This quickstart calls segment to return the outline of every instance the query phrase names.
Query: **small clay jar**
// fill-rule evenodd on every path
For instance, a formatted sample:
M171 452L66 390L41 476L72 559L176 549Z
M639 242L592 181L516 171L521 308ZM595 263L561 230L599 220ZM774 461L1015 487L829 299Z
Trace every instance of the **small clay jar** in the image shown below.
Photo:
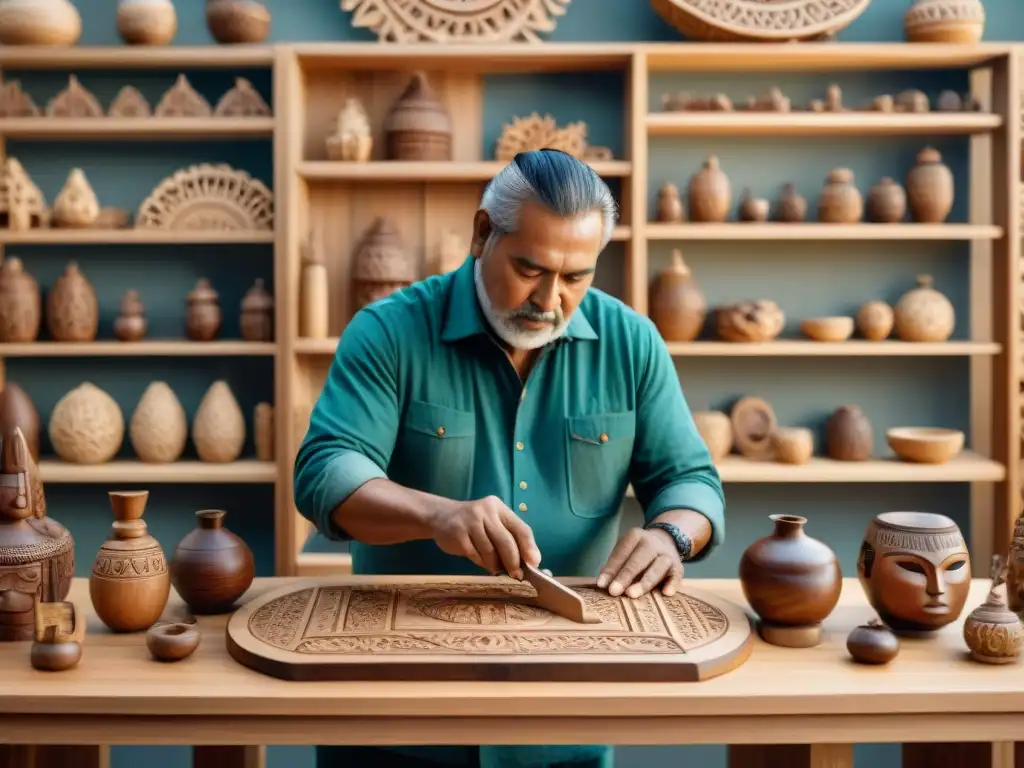
M242 301L240 322L241 334L244 340L255 342L271 342L274 338L274 301L270 293L266 290L262 279L256 279L255 283L247 292Z
M909 291L900 298L894 309L894 319L896 334L902 341L919 342L944 342L952 335L955 325L955 311L951 302L941 293L933 288L933 278L929 275L920 275L917 279L917 287Z
M190 340L199 341L210 341L216 338L220 330L222 322L222 315L219 303L219 294L212 287L207 279L201 277L187 297L186 334Z
M114 491L108 493L115 518L111 535L101 547L95 559L89 582L90 596L97 616L114 632L133 632L147 629L157 621L164 610L169 596L170 582L165 555L160 545L147 531L147 525L142 519L149 491Z
M866 625L861 625L853 629L847 637L846 646L853 660L859 663L869 665L883 665L892 661L899 653L900 645L898 637L876 618L872 618Z
M42 301L40 288L37 282L24 268L22 260L17 257L4 258L0 267L0 343L23 343L37 341L42 317Z
M768 219L770 208L770 204L767 199L753 197L748 189L744 189L741 198L738 211L738 220L746 222L763 222Z
M855 322L857 329L863 338L870 341L881 341L887 339L892 331L894 324L894 311L887 303L875 300L867 302L861 306L855 317Z
M818 220L824 223L851 224L860 222L863 216L863 199L861 194L854 184L854 175L851 170L844 168L838 168L829 173L818 200Z
M176 591L195 614L215 614L229 611L250 586L255 576L254 558L250 548L243 540L222 525L227 512L221 510L201 510L196 513L198 527L185 536L176 547L171 565L171 578Z
M770 515L774 528L772 534L755 542L743 553L739 568L739 576L744 596L760 619L758 629L762 639L771 644L790 648L806 648L818 645L821 640L821 624L838 603L842 585L842 573L835 553L824 543L806 535L804 528L808 519L793 515Z
M692 222L724 222L728 217L732 201L731 186L728 176L720 169L718 157L711 155L704 163L701 170L692 176L688 184L689 217Z
M673 249L670 266L657 275L652 283L650 293L650 317L665 340L675 342L691 342L700 335L706 319L707 311L706 301L679 249Z
M907 204L906 193L902 186L889 177L883 177L869 191L866 207L869 221L880 223L896 223L902 220L906 212Z
M806 199L797 192L795 185L788 183L782 186L781 195L777 203L776 219L781 222L795 223L802 222L806 219L808 205Z
M871 423L856 405L845 405L838 408L829 418L826 425L826 445L829 458L839 461L866 461L871 458L874 442L873 429Z
M656 221L664 223L681 223L685 217L679 189L675 183L667 182L660 187L657 198Z
M954 182L952 172L942 161L941 154L933 148L926 147L917 154L917 164L907 173L906 186L911 216L916 223L940 223L945 221L951 211L954 200Z
M731 419L728 414L720 411L699 411L692 414L699 433L707 447L713 462L717 462L730 453L733 445L733 431Z
M146 637L147 647L154 660L169 662L179 661L191 655L199 646L201 639L201 634L195 627L184 623L163 623L152 626L147 632Z
M76 262L72 261L67 266L47 296L46 311L46 320L49 333L54 341L65 342L87 342L95 340L98 331L99 321L98 299L94 287L82 273Z
M114 333L119 340L128 342L141 340L146 334L148 325L144 312L144 306L137 290L129 289L123 296L121 302L121 312L114 322Z
M82 654L81 644L76 641L54 643L34 641L30 649L30 663L36 670L55 672L64 671L75 667L80 661Z
M771 435L773 459L777 462L786 464L799 465L805 464L812 458L814 450L814 435L810 429L799 427L789 427L787 428L777 428Z

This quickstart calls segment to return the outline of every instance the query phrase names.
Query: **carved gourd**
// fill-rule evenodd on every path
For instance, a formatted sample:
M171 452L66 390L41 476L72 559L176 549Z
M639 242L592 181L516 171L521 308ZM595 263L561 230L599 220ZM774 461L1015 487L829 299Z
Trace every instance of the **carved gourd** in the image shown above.
M70 463L90 465L105 463L114 457L122 445L125 428L123 415L115 400L108 394L89 382L85 382L69 392L58 401L51 415L48 432L51 444L59 457Z
M42 302L40 289L37 282L24 268L22 260L17 257L7 257L0 265L0 343L21 343L37 341L42 315Z
M942 161L941 154L933 148L927 147L918 152L916 165L907 174L906 185L911 215L915 222L924 223L940 223L945 221L951 211L954 201L954 179L951 171Z
M240 322L241 334L244 340L255 342L271 342L274 338L274 301L270 293L266 290L262 279L256 279L254 284L247 292L242 301Z
M68 0L4 0L0 5L0 43L10 46L25 45L42 45L65 46L73 45L78 42L82 31L82 22L81 17L74 5Z
M390 109L384 120L383 131L385 136L387 160L426 161L450 161L452 157L452 122L448 111L431 86L425 72L419 71L413 74L406 88Z
M929 275L920 275L917 279L917 287L909 291L901 297L894 308L895 332L901 340L915 342L944 342L951 336L955 326L955 311L951 302L941 293L933 288L933 278Z
M692 176L688 186L689 208L689 217L692 222L723 222L727 219L731 205L732 198L729 178L720 168L718 158L712 155L704 163L701 170Z
M680 342L692 341L700 335L707 313L706 301L679 249L673 249L671 265L661 272L652 283L650 295L650 317L665 341Z
M47 297L46 314L47 328L53 340L63 342L89 342L96 338L99 322L99 309L95 289L80 270L76 262L71 261L58 279Z
M167 45L173 40L178 28L178 21L174 3L170 0L119 0L117 14L117 28L123 40L130 45Z
M244 446L246 435L246 427L243 413L226 381L220 380L213 383L204 396L193 420L192 438L200 460L207 462L230 462L238 459Z
M148 386L131 416L129 427L129 437L132 448L142 462L167 463L178 460L184 451L188 436L188 424L186 412L174 392L166 382L156 381Z
M828 420L826 426L826 447L829 458L839 461L865 461L871 458L874 441L872 424L856 405L847 405L837 409Z

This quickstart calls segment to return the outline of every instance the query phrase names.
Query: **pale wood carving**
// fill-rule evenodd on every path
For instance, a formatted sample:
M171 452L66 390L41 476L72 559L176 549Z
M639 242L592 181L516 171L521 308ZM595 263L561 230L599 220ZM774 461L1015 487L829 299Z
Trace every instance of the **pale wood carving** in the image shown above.
M180 73L175 83L161 98L154 111L155 117L170 118L199 118L212 116L213 112L211 105L204 97L195 90L185 75Z
M136 218L136 226L140 228L178 230L269 230L273 228L274 213L272 192L264 184L247 173L224 164L199 164L180 170L159 184L139 208Z
M691 41L767 41L805 40L831 36L850 24L868 7L870 0L790 0L784 3L777 0L651 0L651 5L658 14Z
M6 118L13 117L41 117L41 111L29 94L23 90L20 81L14 80L4 82L0 77L0 117Z
M554 32L557 18L565 14L571 0L463 0L454 4L451 0L341 0L341 10L353 13L351 23L354 28L366 28L376 33L380 42L407 43L423 42L436 43L488 43L522 41L533 43L541 43L540 34Z
M273 461L275 457L274 410L272 403L262 402L255 406L254 415L254 439L257 461Z
M66 601L52 602L37 601L35 607L35 641L42 643L63 643L74 642L81 643L84 639L86 628L86 623L79 614L74 603Z
M745 662L751 648L751 624L741 608L714 595L685 588L670 598L656 592L637 599L610 596L588 579L561 579L578 592L600 623L580 624L550 613L535 603L536 591L530 585L504 578L377 577L373 579L307 579L254 599L237 611L228 622L227 643L230 655L242 664L276 677L302 680L417 679L585 680L590 682L619 680L698 681L728 672Z
M91 118L104 116L104 109L96 97L80 83L75 75L70 75L68 86L49 101L46 112L47 116L65 118Z
M235 86L224 94L218 102L214 111L214 117L269 117L272 113L270 107L259 92L255 88L250 81L244 78L236 78Z
M109 117L130 118L144 118L152 116L152 109L148 101L140 91L133 86L126 85L122 87L108 109Z
M547 148L560 150L581 159L594 161L611 159L612 153L608 148L587 146L587 123L580 121L570 123L560 129L551 115L541 116L536 112L526 117L515 117L511 124L506 124L496 144L495 159L502 162L510 162L517 153Z
M18 159L9 157L4 159L0 179L0 223L15 231L24 231L36 227L45 227L49 225L50 214L41 191L32 181Z

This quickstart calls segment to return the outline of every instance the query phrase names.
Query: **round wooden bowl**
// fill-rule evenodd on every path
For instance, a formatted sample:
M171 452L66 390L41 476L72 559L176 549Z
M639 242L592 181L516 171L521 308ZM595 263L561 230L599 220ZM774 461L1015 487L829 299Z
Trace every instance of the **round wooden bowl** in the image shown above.
M942 464L956 456L963 448L965 440L964 432L952 429L925 427L900 427L887 430L886 435L888 444L900 459L910 462L933 464Z
M837 342L849 340L854 330L854 321L853 317L838 316L807 319L801 322L801 331L814 341L827 342Z
M201 637L199 631L191 625L183 623L156 624L148 630L146 636L146 645L155 660L171 662L181 660L192 654L199 645Z

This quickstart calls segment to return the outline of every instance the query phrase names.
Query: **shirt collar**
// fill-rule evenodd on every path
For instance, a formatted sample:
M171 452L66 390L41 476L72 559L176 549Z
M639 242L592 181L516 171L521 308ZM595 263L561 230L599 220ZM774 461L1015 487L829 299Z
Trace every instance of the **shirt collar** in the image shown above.
M489 332L486 320L479 305L474 280L474 258L470 255L454 274L448 300L446 316L440 339L444 342L452 342ZM580 340L597 340L598 336L584 314L581 304L575 311L562 338L568 338Z

